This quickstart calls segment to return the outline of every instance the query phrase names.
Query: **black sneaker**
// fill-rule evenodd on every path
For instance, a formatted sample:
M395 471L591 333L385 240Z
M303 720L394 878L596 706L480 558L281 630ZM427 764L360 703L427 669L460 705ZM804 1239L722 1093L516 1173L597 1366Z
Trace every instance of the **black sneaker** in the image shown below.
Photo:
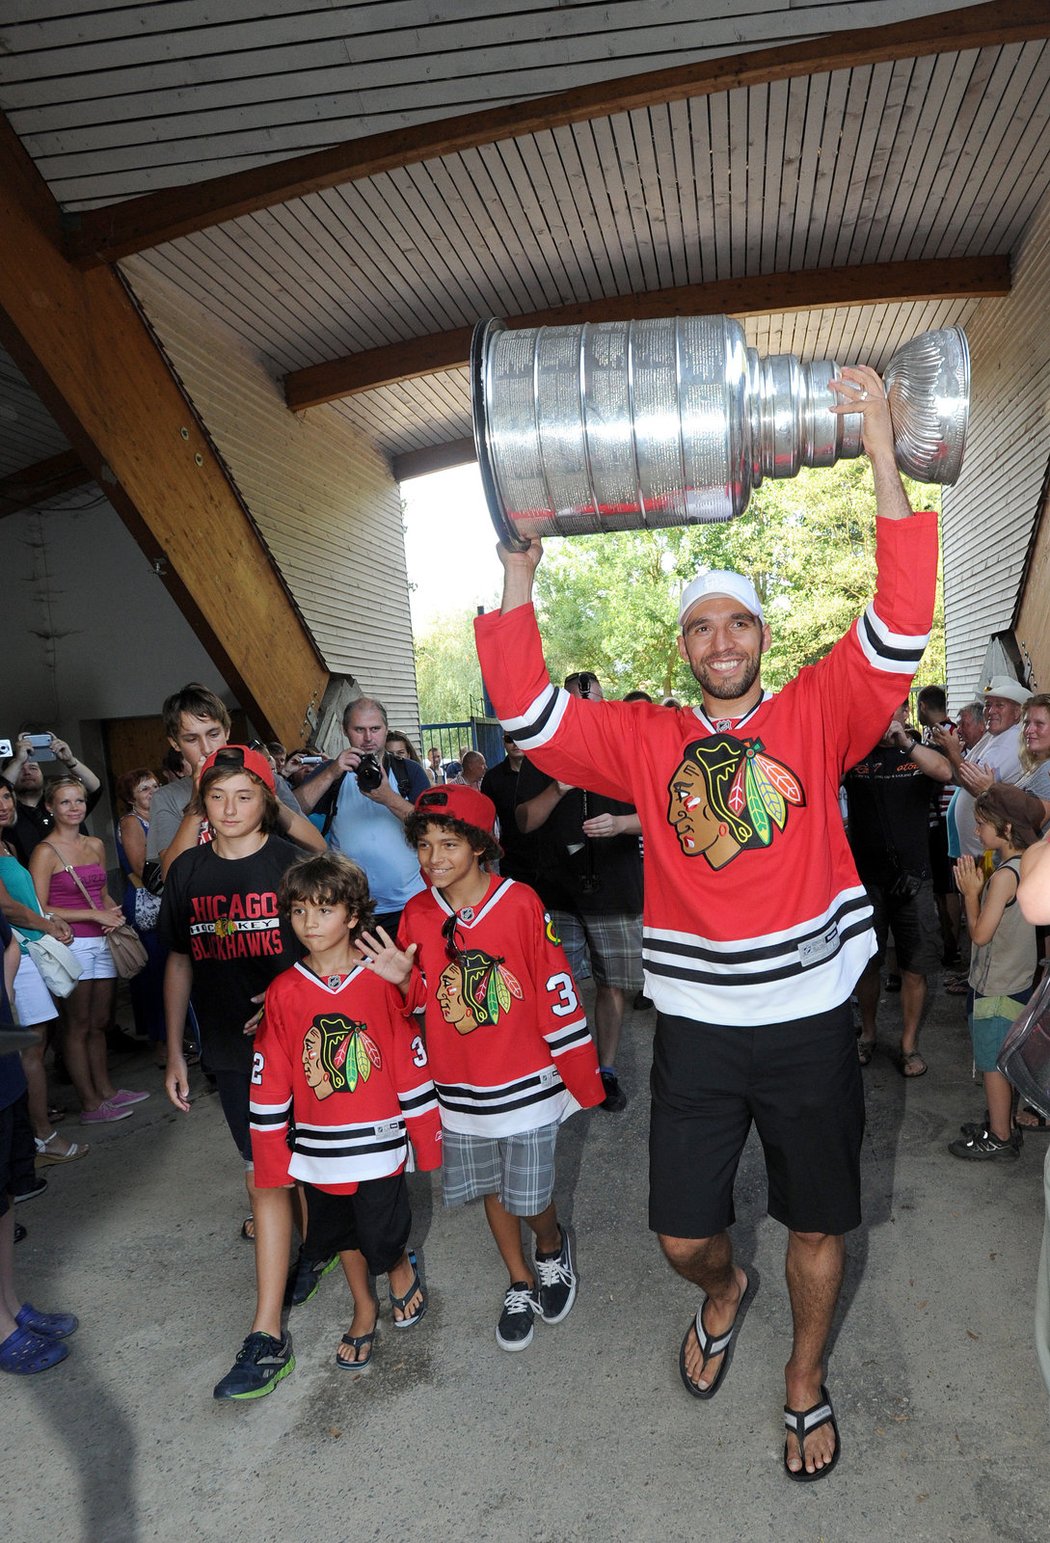
M285 1290L284 1302L285 1306L299 1306L311 1300L318 1291L321 1279L334 1268L339 1261L338 1253L322 1261L312 1261L305 1258L301 1247L294 1264L290 1269Z
M983 1136L988 1133L987 1116L983 1122L966 1122L960 1126L960 1133L968 1139ZM1024 1141L1023 1130L1020 1126L1015 1126L1011 1133L1011 1140L1014 1146L1020 1151Z
M602 1071L600 1075L605 1093L605 1097L598 1107L608 1112L621 1112L626 1108L627 1099L621 1088L616 1073L608 1071Z
M543 1321L548 1324L556 1324L566 1317L575 1302L578 1282L573 1262L570 1238L564 1227L560 1227L561 1247L556 1253L543 1255L537 1252L535 1258L539 1312Z
M966 1138L957 1139L949 1144L948 1150L955 1157L970 1161L1017 1162L1020 1152L1012 1139L1002 1141L986 1130L982 1130L979 1134Z
M49 1182L44 1176L35 1175L24 1188L13 1193L12 1198L15 1204L23 1203L37 1197L46 1191Z
M27 1235L27 1229L23 1224L15 1222L14 1227L14 1234L13 1240L16 1245L23 1241Z
M231 1369L214 1388L213 1395L215 1399L253 1399L266 1395L286 1376L294 1369L295 1361L289 1336L279 1340L264 1332L252 1332L246 1337Z
M534 1331L534 1316L539 1307L535 1288L526 1282L513 1282L506 1291L502 1310L496 1329L496 1340L502 1349L512 1352L523 1350L531 1343Z

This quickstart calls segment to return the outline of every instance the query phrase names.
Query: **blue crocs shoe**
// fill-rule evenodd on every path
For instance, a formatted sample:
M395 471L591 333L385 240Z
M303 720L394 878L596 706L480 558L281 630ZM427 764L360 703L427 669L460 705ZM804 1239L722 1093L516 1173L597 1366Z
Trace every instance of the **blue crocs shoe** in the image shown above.
M21 1375L35 1374L48 1369L66 1358L69 1353L69 1347L57 1339L51 1339L35 1333L29 1329L19 1328L0 1343L0 1371Z
M254 1399L270 1393L277 1384L294 1369L295 1362L289 1336L279 1340L264 1332L254 1331L246 1337L231 1369L213 1389L214 1399Z
M47 1313L39 1311L27 1302L22 1305L17 1314L15 1320L18 1327L51 1339L62 1339L75 1333L79 1326L78 1319L73 1314Z

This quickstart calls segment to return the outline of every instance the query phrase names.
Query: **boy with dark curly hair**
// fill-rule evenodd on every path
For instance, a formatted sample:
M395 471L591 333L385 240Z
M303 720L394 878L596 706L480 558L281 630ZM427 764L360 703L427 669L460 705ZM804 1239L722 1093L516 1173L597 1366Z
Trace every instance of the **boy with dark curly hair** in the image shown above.
M282 1189L299 1179L305 1192L311 1248L317 1258L339 1253L354 1304L353 1320L335 1355L341 1369L362 1370L372 1359L379 1310L368 1276L387 1274L393 1327L404 1331L420 1323L428 1304L412 1252L405 1253L412 1219L405 1177L410 1136L420 1170L434 1169L441 1163L440 1122L422 1040L405 1021L409 1011L402 993L367 965L356 945L371 925L374 911L365 874L357 864L335 853L298 862L283 875L277 903L306 953L268 987L252 1076L251 1131L257 1186Z
M595 1107L604 1096L596 1054L567 960L538 896L528 887L484 870L501 855L494 837L495 806L473 787L449 785L422 792L406 825L406 838L415 848L429 889L407 902L396 948L385 935L361 943L373 960L372 969L408 991L410 1006L425 1000L427 1043L443 1126L445 1204L452 1207L483 1196L486 1218L510 1278L495 1336L502 1349L516 1352L531 1343L536 1314L549 1324L560 1322L572 1308L578 1287L569 1234L559 1223L553 1197L557 1135L562 1122L582 1107ZM527 1260L522 1239L522 1218L534 1237L534 1261ZM422 970L425 989L411 967L416 961Z

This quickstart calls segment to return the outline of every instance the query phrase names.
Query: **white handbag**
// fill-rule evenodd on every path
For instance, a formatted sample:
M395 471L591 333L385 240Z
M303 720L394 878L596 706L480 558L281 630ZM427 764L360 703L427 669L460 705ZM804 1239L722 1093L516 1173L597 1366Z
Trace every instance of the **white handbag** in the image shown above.
M48 934L43 934L37 939L24 938L16 928L11 929L20 943L24 942L29 956L37 968L49 991L55 996L64 998L70 995L82 973L82 965L71 949Z

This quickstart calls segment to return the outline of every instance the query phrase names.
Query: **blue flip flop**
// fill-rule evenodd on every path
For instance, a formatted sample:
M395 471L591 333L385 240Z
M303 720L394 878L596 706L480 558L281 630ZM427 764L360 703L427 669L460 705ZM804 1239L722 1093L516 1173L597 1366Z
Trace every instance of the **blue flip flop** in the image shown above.
M392 1314L395 1309L404 1312L408 1303L418 1291L421 1295L421 1302L416 1312L406 1317L392 1319L393 1327L398 1330L406 1330L415 1327L426 1313L428 1306L428 1297L420 1279L415 1251L409 1251L407 1257L414 1270L411 1285L403 1296L396 1296L391 1289L389 1298Z

